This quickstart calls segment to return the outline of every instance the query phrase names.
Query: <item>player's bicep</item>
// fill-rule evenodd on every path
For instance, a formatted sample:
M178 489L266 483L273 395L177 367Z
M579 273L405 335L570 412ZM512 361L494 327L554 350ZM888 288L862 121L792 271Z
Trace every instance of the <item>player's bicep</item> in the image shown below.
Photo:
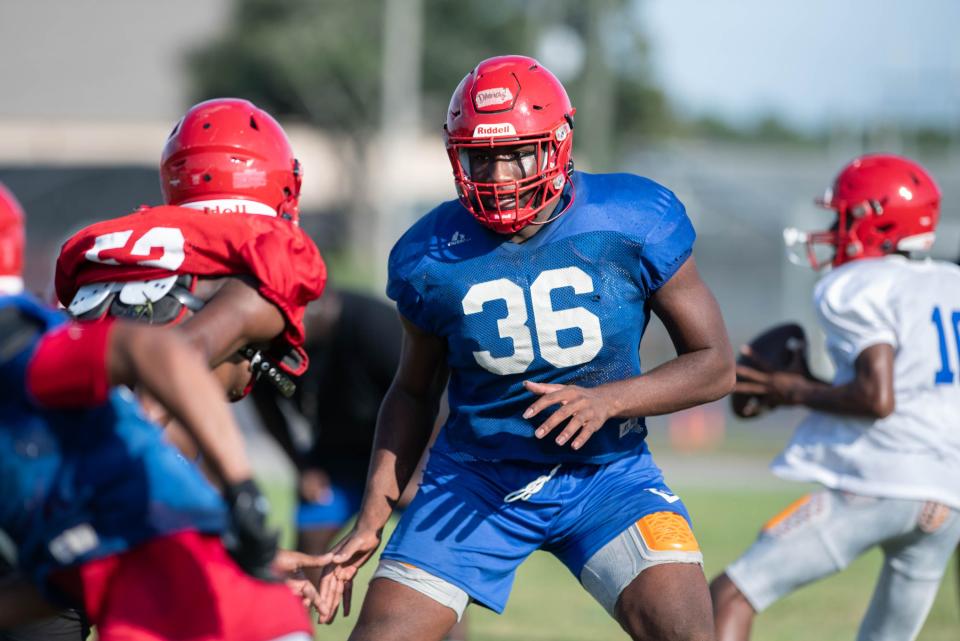
M439 398L448 377L445 341L440 337L427 333L401 315L401 321L403 325L403 337L399 364L394 380L394 386L410 396L421 398Z
M692 255L684 263L662 287L656 291L651 300L652 310L664 324L678 353L681 354L702 349L715 348L732 357L732 350L719 306L712 293L700 277Z
M854 384L871 414L880 417L888 416L894 409L895 400L894 389L894 364L895 350L892 344L884 343L877 343L863 350L857 357L855 361L855 375Z

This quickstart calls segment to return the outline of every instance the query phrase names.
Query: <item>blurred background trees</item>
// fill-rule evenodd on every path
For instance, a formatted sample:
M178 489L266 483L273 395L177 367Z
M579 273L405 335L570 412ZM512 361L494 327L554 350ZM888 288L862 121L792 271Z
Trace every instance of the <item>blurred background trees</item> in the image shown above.
M421 23L420 41L407 43L420 65L421 86L408 88L421 99L420 125L429 131L439 131L451 93L463 76L481 59L509 52L536 56L562 78L578 108L577 126L583 130L581 156L598 169L616 162L619 146L638 137L667 133L674 128L664 94L654 85L647 66L647 44L627 0L601 0L587 3L574 0L490 0L480 3L451 0L424 0L404 3ZM396 107L383 99L384 73L393 73L395 61L384 57L385 33L395 26L386 19L385 0L354 2L299 0L239 0L235 5L231 23L221 37L194 50L189 66L197 99L222 95L242 95L282 117L294 117L324 129L341 132L359 144L374 132L385 111Z

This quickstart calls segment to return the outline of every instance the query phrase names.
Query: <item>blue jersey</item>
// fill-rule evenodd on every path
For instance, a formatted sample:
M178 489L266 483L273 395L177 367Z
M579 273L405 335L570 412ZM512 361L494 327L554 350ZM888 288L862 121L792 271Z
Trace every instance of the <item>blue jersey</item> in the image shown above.
M69 320L63 314L48 310L28 296L0 297L0 313L13 306L34 323L38 331L26 334L23 340L7 340L0 355L0 526L17 546L19 567L42 585L50 571L125 551L147 539L189 529L220 533L226 525L226 508L218 495L193 466L180 457L174 448L162 441L160 429L145 419L131 394L124 389L112 389L106 402L79 411L43 408L27 387L27 370L45 334Z
M519 245L480 225L457 201L443 203L414 224L392 249L389 262L388 296L397 302L400 313L418 327L445 340L451 375L448 391L450 415L438 445L486 460L599 463L610 462L643 448L646 430L643 419L612 419L579 450L557 445L552 438L536 439L533 430L551 414L547 411L529 421L521 415L535 397L521 386L524 380L591 387L640 375L639 344L649 318L649 299L691 255L695 234L682 204L671 191L650 180L629 174L591 175L575 171L571 188L564 194L569 210Z

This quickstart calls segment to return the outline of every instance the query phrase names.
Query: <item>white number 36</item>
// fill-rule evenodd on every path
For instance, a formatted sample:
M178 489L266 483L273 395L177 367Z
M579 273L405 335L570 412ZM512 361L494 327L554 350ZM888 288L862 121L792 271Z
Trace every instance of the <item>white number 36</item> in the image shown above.
M543 271L529 287L537 339L541 356L554 367L567 367L589 362L598 354L603 345L599 317L582 307L554 310L551 303L551 293L554 289L571 287L577 295L594 291L593 281L589 275L576 266ZM473 352L477 362L487 370L500 375L524 373L533 361L535 355L532 335L527 324L528 316L524 293L520 286L505 278L474 284L461 301L465 315L481 313L485 303L503 299L507 308L507 316L497 321L499 337L513 341L513 354L496 357L488 350ZM581 344L564 347L559 345L558 333L565 329L579 329L582 336Z

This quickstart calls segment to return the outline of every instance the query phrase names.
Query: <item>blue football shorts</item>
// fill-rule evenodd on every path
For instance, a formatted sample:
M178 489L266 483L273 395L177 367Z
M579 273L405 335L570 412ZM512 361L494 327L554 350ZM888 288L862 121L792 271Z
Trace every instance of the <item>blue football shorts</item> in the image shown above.
M663 513L682 516L683 530L689 531L690 518L683 503L664 483L661 472L646 449L611 463L554 465L513 461L484 461L476 460L433 449L419 489L382 554L381 563L395 561L437 577L464 591L472 601L501 613L506 605L517 567L535 550L542 549L555 555L578 579L590 558L650 514Z

